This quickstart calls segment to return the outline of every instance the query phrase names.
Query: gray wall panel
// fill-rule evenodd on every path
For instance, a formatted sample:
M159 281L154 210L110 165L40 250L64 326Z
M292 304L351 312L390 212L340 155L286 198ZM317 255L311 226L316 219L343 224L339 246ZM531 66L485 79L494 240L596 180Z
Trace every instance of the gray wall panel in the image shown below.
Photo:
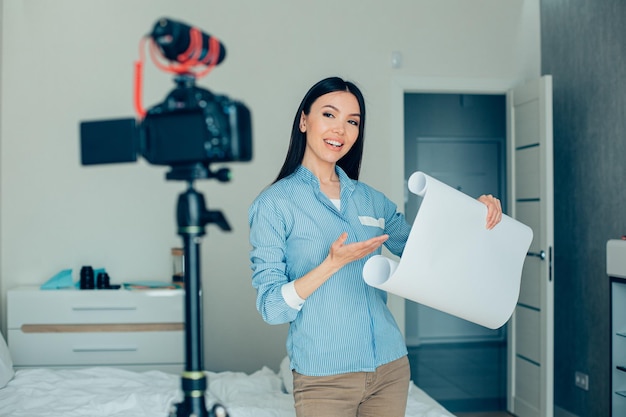
M610 338L609 283L606 273L606 240L626 234L626 65L626 2L617 0L571 1L541 0L542 74L553 74L554 100L555 240L555 404L579 416L609 415L610 387ZM574 386L574 375L577 370L589 374L589 391L585 392Z

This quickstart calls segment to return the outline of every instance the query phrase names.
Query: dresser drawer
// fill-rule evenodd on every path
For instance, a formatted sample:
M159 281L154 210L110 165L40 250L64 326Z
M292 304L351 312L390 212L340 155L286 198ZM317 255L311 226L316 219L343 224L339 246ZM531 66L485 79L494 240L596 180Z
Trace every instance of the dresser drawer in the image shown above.
M7 295L8 329L18 329L25 324L135 323L180 323L184 321L184 290L143 290L139 291L121 290L67 290L33 291L10 290Z
M43 332L28 333L15 329L9 329L8 336L10 353L16 367L35 366L84 366L105 365L109 366L124 365L157 364L184 364L184 330L158 331L112 332L59 332L55 333Z

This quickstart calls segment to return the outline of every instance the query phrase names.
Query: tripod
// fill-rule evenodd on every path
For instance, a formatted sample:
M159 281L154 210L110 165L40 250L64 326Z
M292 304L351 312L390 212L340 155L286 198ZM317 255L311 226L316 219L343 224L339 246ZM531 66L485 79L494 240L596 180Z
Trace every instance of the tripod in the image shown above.
M199 163L191 166L173 168L165 177L169 180L185 180L189 183L187 190L178 196L177 209L177 218L178 234L182 237L184 248L185 321L185 368L181 378L182 390L184 394L183 401L175 405L175 409L171 412L170 417L229 417L226 409L220 404L214 405L210 411L206 408L205 395L207 387L207 379L204 372L203 353L202 318L202 296L200 266L200 240L205 234L205 226L213 222L225 231L231 231L230 226L221 211L210 211L206 209L205 201L203 195L194 189L194 180L200 178L215 178L221 181L229 181L231 172L225 168L212 172L208 167Z

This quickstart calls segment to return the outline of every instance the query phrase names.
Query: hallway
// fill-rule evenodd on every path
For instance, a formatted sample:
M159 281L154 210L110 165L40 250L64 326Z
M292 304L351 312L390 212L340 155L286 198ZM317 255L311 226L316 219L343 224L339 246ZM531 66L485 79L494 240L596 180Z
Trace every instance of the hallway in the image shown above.
M482 342L476 343L423 345L418 347L408 347L411 370L411 380L450 411L454 413L459 412L481 412L504 411L506 407L506 342Z

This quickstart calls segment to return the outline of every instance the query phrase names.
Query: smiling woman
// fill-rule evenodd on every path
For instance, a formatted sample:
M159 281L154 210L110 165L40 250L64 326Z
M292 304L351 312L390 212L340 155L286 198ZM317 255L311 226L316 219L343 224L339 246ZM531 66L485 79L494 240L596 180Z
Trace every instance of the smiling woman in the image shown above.
M401 333L386 305L387 293L366 285L361 276L364 263L371 254L380 254L383 242L393 254L400 255L411 228L391 201L382 194L358 180L363 149L365 110L363 97L356 84L334 77L320 81L308 91L295 115L289 149L283 166L275 182L258 196L250 208L250 232L253 285L257 290L257 309L269 324L291 323L287 344L293 378L293 392L298 416L356 416L379 415L382 408L387 416L404 416L410 376L406 347Z
M252 270L252 284L257 291L257 308L265 321L271 324L290 323L287 346L293 378L293 393L298 417L304 417L322 414L326 416L361 416L370 415L403 416L405 412L410 374L407 350L402 334L387 306L387 293L366 284L362 277L363 265L372 255L380 255L383 243L394 255L401 256L411 228L394 203L383 194L358 180L363 152L365 105L361 91L354 83L333 76L318 82L306 93L294 117L290 142L285 161L274 183L263 191L251 205L249 215ZM501 210L497 201L486 201L489 216L499 218Z
M387 293L366 284L362 277L363 266L369 257L380 254L383 243L391 253L401 256L411 228L394 203L383 194L358 180L363 152L365 109L362 93L355 84L335 76L319 81L305 95L294 118L289 149L277 179L256 198L249 210L252 275L252 283L257 292L257 308L265 321L271 324L290 323L287 344L297 416L358 417L385 415L391 417L404 417L409 389L410 370L404 338L387 306ZM498 199L487 199L488 218L500 219L501 211Z

